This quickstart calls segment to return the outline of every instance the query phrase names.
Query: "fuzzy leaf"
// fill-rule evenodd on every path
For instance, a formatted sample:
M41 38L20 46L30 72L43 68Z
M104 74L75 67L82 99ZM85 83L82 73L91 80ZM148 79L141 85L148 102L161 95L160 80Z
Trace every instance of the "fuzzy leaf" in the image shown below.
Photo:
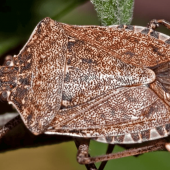
M102 25L106 26L110 25L114 25L127 24L127 25L131 23L133 15L133 12L134 0L91 0L92 4L93 3L96 10L100 19Z

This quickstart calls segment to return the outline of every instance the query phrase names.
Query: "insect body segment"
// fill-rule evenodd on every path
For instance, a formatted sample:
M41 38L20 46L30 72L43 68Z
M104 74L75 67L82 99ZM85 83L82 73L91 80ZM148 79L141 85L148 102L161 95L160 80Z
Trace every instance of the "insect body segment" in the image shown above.
M2 66L0 69L0 90L2 98L6 99L8 98L11 91L11 90L17 86L17 79L18 67L10 66Z
M125 63L118 59L112 55L103 51L103 49L100 49L89 44L88 41L83 41L75 40L73 44L68 48L65 69L65 73L64 84L62 94L63 94L62 103L64 107L72 106L81 104L93 99L109 91L120 87L131 86L135 86L152 83L155 79L155 73L151 70L147 68L142 68Z
M62 91L64 74L64 67L66 55L66 50L67 38L62 30L61 26L48 18L47 18L38 24L28 42L20 52L14 59L14 63L18 68L17 78L18 80L16 88L12 90L8 100L10 104L11 102L19 112L24 122L30 131L31 131L35 134L39 134L42 133L53 119L60 108L61 102Z
M2 96L18 110L24 123L31 132L37 135L41 133L67 135L84 138L91 138L98 141L113 144L138 143L157 139L165 137L170 134L170 63L170 37L161 33L155 32L154 30L138 26L81 26L69 25L53 21L49 18L46 18L37 25L30 38L19 54L12 59L8 57L5 62L5 65L0 68L0 89ZM125 155L131 155L139 153L143 153L145 149L151 150L162 149L165 142L161 141L155 146L151 144L141 150L132 150L133 153L126 152ZM88 162L86 162L78 156L80 163L84 163L94 162L91 158L84 159ZM87 148L83 151L87 157L88 142L84 142ZM1 134L3 134L12 128L5 127ZM83 147L78 145L80 151L78 155L82 154ZM12 127L10 123L6 126ZM104 160L107 158L100 158Z
M27 43L23 48L18 55L14 57L14 66L18 67L17 76L17 86L10 91L10 95L8 99L9 103L12 103L20 113L23 120L27 127L35 134L39 134L43 132L58 113L59 113L60 107L70 107L82 104L108 92L111 90L121 87L130 86L136 86L144 84L149 84L155 80L155 75L153 71L147 68L136 66L132 64L126 63L119 58L117 58L117 54L112 50L112 46L106 49L105 44L103 50L98 44L103 39L100 37L93 42L93 37L84 37L80 31L84 31L85 35L89 28L76 26L70 26L60 23L55 22L48 18L46 18L38 24ZM92 31L101 31L104 37L111 33L112 29L111 27L109 33L105 27L97 27L92 27ZM92 36L91 31L88 35Z
M138 27L133 27L133 31L124 26L120 28L115 26L109 28L104 27L86 26L82 27L76 26L72 26L64 24L63 26L69 38L68 42L66 63L65 68L65 76L62 97L62 106L66 109L62 109L58 114L58 117L52 123L45 133L67 134L67 135L83 137L85 136L92 137L100 137L95 140L110 143L133 143L156 139L162 137L154 128L169 123L169 108L148 86L152 87L156 79L156 71L152 67L157 64L168 60L169 47L164 43L169 37L146 28ZM166 131L163 136L167 136L170 132ZM142 37L136 40L136 36ZM154 39L160 37L161 40ZM147 85L145 87L140 85Z
M65 70L65 78L63 92L63 98L62 105L64 107L77 105L92 99L110 90L125 86L135 86L145 84L149 84L155 80L155 73L151 70L147 68L140 67L130 64L121 61L115 50L120 43L111 38L108 40L108 37L116 33L117 29L101 27L89 26L82 27L78 26L72 26L64 24L63 23L63 27L66 33L69 37L67 50L67 54ZM108 45L110 47L105 48ZM107 44L108 41L110 44ZM127 54L131 52L129 51Z

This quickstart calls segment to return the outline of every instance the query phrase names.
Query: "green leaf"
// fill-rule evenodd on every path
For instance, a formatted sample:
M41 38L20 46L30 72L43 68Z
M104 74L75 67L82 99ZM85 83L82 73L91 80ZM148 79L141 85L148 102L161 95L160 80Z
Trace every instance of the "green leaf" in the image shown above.
M133 12L134 0L91 0L92 4L93 3L96 10L100 19L102 25L106 26L110 25L114 25L127 24L127 25L131 23L133 15Z

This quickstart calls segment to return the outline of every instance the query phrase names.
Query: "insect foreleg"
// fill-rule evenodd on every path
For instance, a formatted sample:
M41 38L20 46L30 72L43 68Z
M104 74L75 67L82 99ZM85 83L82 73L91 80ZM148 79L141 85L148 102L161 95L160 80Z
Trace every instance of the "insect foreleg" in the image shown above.
M85 143L79 146L78 154L77 157L77 161L81 164L89 164L97 162L110 160L112 159L116 159L124 157L132 156L141 154L154 151L161 150L165 150L165 148L166 140L161 140L159 141L151 142L144 146L137 148L135 148L127 150L121 152L108 154L95 157L88 157L88 145Z
M2 127L0 129L0 139L7 133L15 127L22 122L21 117L19 116L17 116L11 120Z
M154 19L152 20L148 23L148 26L149 28L154 30L159 27L160 24L168 28L169 30L170 28L170 23L167 21L163 19L159 19L159 20Z

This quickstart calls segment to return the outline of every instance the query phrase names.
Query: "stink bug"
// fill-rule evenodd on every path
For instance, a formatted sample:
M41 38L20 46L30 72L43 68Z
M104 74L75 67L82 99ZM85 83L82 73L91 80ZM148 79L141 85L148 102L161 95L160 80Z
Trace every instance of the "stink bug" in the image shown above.
M155 20L151 21L148 28L138 26L116 25L107 27L101 26L77 26L64 24L54 21L49 18L46 18L37 25L28 41L19 54L11 58L7 58L4 65L0 67L1 81L0 91L2 96L17 109L21 116L12 120L3 127L0 132L1 137L22 120L26 126L33 134L38 135L42 133L49 134L54 134L67 135L75 137L78 150L77 159L79 163L91 165L86 165L88 169L95 168L93 163L126 156L134 155L156 150L169 149L169 144L160 138L168 136L170 132L170 86L169 88L170 80L169 74L170 66L170 37L154 30L159 24L163 24L169 28L170 24L163 20ZM121 153L111 154L92 158L88 156L88 145L90 139L110 144L135 144L160 139L159 141L148 143L143 147L128 150ZM113 145L109 145L108 153L113 150ZM104 167L105 161L103 163L100 169Z

